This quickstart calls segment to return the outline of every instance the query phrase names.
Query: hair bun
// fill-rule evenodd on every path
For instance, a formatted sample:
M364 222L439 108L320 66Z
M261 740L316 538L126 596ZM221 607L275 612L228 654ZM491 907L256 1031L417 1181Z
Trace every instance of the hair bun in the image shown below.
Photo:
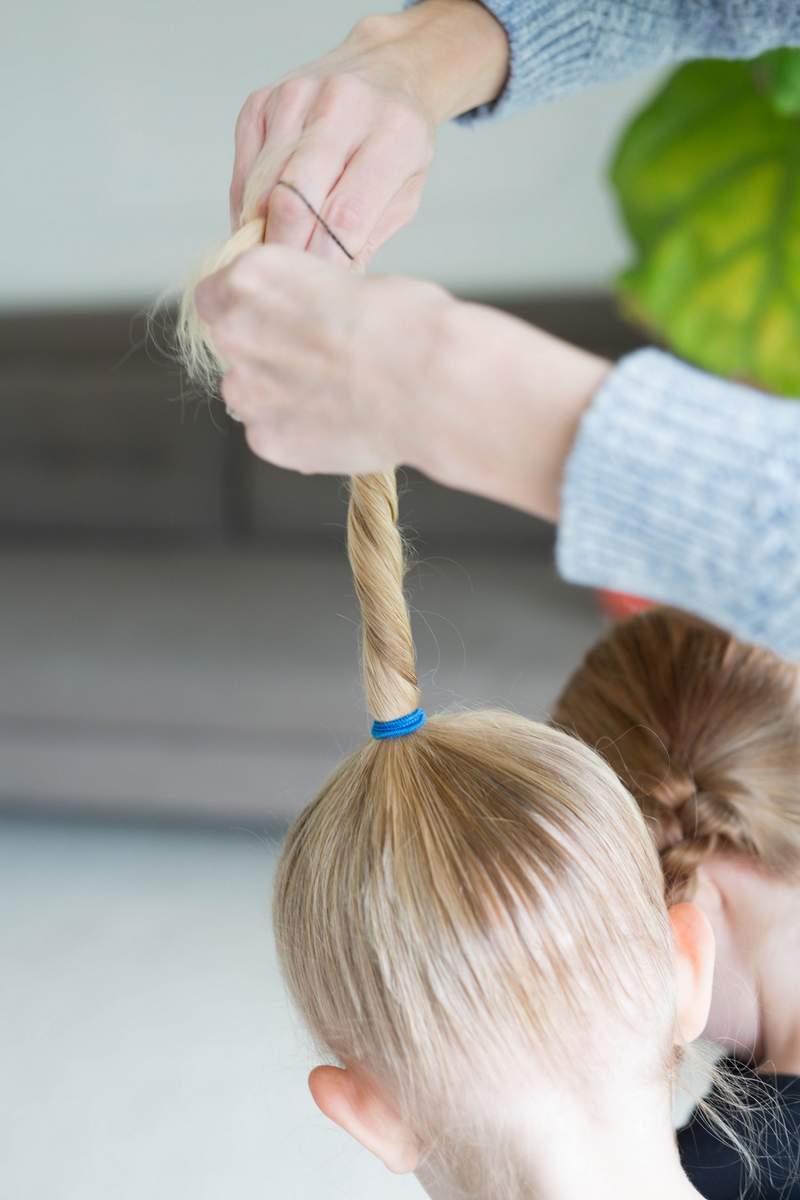
M797 667L765 649L739 642L732 634L694 616L671 609L652 609L614 627L591 651L566 686L554 709L554 721L601 752L638 801L662 857L668 893L689 888L694 871L712 853L747 855L768 871L787 874L800 871L800 693Z

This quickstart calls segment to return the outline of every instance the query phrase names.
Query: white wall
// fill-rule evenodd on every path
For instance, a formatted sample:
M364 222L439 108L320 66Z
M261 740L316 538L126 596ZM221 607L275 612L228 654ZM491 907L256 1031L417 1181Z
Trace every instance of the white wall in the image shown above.
M0 54L0 102L3 108L6 173L0 193L0 306L144 299L180 280L199 251L225 231L233 123L245 94L329 47L365 12L397 7L385 0L261 0L204 3L200 0L74 0L68 5L51 0L44 5L14 5ZM602 172L616 130L652 80L639 80L600 89L480 130L449 128L442 133L439 155L420 217L379 259L380 268L433 277L457 289L486 290L599 285L624 259L624 241L617 229Z

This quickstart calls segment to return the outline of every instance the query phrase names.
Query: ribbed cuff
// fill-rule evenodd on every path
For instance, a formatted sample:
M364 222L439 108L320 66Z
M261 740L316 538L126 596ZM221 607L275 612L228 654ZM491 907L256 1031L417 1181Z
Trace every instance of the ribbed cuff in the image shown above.
M564 578L576 583L614 589L692 610L752 640L764 642L785 655L800 658L800 405L715 378L656 350L643 350L621 360L600 389L583 420L565 472L557 546L557 565Z
M587 76L586 66L594 39L594 29L586 4L522 3L517 0L480 0L504 27L509 41L509 72L504 89L495 101L472 110L457 119L462 123L470 123L491 116L504 116L535 103L545 102L580 86Z
M715 0L598 0L479 0L506 28L510 47L510 72L506 87L496 102L463 115L460 120L470 122L488 115L501 115L522 107L545 102L587 86L631 75L639 70L704 57L751 58L774 46L798 45L800 37L800 8L794 0L749 0L724 5Z

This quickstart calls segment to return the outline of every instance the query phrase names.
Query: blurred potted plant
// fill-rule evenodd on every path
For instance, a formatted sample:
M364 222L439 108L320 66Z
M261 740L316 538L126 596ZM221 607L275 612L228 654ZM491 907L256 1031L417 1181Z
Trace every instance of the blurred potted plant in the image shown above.
M611 165L611 180L623 222L634 247L635 259L616 281L623 311L669 349L702 368L778 393L800 396L800 50L780 49L750 62L699 61L677 69L623 132ZM602 607L613 616L627 615L647 602L615 593L601 593Z

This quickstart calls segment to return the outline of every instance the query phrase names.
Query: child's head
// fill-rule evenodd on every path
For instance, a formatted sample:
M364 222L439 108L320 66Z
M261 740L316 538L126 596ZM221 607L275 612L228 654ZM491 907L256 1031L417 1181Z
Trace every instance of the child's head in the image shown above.
M687 906L677 912L673 939L655 850L634 802L609 767L575 738L508 713L477 712L435 716L409 736L369 743L345 762L290 830L275 887L274 920L281 961L295 1002L319 1045L350 1069L347 1077L329 1070L311 1078L320 1105L397 1169L412 1169L426 1153L441 1152L440 1169L460 1184L498 1174L493 1154L501 1143L520 1180L524 1177L525 1116L541 1129L547 1124L542 1098L571 1093L596 1110L610 1093L649 1096L668 1122L669 1079L676 1041L696 1036L704 1020L710 976L708 940ZM363 616L364 673L369 713L382 721L398 718L418 707L414 654L402 585L403 564L393 475L353 480L349 524L349 551ZM364 1099L364 1079L390 1100L392 1119ZM395 1135L382 1140L377 1131L388 1121ZM479 1152L482 1137L495 1151ZM676 986L676 955L682 961Z
M553 721L602 754L638 802L660 854L668 902L694 898L711 915L718 938L720 986L717 991L708 1034L747 1052L755 1050L758 1000L753 989L743 985L745 971L735 962L754 926L759 904L781 921L784 891L800 883L800 681L797 668L764 648L741 643L729 633L694 616L670 609L653 609L616 626L592 648L563 691L554 708ZM738 900L746 901L749 914L746 923L735 916Z

